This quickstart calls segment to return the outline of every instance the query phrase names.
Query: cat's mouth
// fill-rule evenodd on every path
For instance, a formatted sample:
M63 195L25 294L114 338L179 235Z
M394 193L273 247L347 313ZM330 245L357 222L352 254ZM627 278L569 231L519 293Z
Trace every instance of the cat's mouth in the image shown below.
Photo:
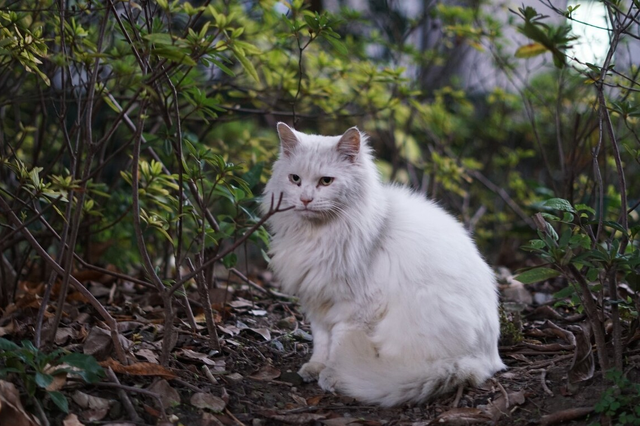
M299 214L304 217L309 218L318 218L322 216L324 212L320 210L318 210L310 209L305 207L301 207L299 208L295 208L294 210Z

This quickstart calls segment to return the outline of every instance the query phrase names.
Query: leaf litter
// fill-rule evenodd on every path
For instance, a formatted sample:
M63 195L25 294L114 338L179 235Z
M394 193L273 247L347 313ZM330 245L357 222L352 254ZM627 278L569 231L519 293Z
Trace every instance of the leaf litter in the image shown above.
M522 340L502 342L501 355L509 368L478 388L465 388L460 395L446 395L426 403L394 408L382 408L363 404L351 398L323 392L315 383L304 384L296 372L312 352L310 328L294 302L270 291L272 298L239 281L212 290L212 303L218 312L216 322L221 344L220 353L209 349L206 328L198 325L193 329L180 309L175 324L178 337L168 366L159 365L164 333L161 300L143 287L128 282L114 283L95 276L90 288L118 322L119 339L127 354L127 363L116 361L110 333L92 308L77 297L66 299L64 310L68 313L55 335L55 344L58 348L91 354L115 374L116 379L93 385L63 378L54 385L70 399L70 414L61 413L50 407L48 414L56 423L73 426L96 420L108 425L148 424L227 425L313 424L318 425L395 425L520 424L533 421L551 424L559 419L579 419L589 414L605 386L596 374L589 330L580 314L569 308L534 303L548 298L528 297L525 290L535 295L536 287L506 280L518 288L505 294L505 305L517 306L517 315L510 313ZM14 340L33 338L24 331L32 325L43 287L35 283L21 284L22 296L0 317L0 334ZM39 426L41 422L22 405L29 403L14 385L0 380L0 423L15 426ZM196 323L205 320L201 309L194 308ZM195 291L189 299L199 300Z

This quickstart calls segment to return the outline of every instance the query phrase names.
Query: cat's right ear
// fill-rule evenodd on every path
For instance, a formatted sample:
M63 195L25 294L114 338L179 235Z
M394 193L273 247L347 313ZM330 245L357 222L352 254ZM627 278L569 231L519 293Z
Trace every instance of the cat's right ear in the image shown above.
M357 127L352 127L345 132L341 137L338 143L337 147L338 151L346 157L350 162L355 163L357 157L360 150L361 144L361 135Z
M300 143L298 139L291 128L286 124L282 122L278 122L277 129L279 136L281 144L281 150L283 155L287 157L291 155L297 145Z

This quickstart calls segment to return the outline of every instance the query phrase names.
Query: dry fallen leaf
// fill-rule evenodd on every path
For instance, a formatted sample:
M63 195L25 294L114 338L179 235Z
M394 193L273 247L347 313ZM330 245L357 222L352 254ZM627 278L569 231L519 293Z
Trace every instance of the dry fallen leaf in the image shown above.
M197 408L206 409L215 412L221 412L225 409L226 405L225 401L218 397L207 393L195 393L190 400L190 404Z
M569 371L568 376L570 384L588 380L593 377L595 369L595 362L591 344L591 330L589 325L585 323L586 324L574 325L567 327L575 336L576 347L571 365Z
M90 395L77 390L71 397L75 403L84 409L81 414L82 419L87 422L93 422L102 420L108 413L110 408L111 402L110 400Z
M111 402L107 399L98 397L87 394L80 391L75 391L71 397L74 402L84 409L98 409L109 408Z
M265 328L248 328L248 330L252 331L260 335L267 341L271 340L271 334L269 329Z
M290 393L290 397L295 401L298 406L307 406L307 402L305 398L294 393Z
M487 424L492 422L491 416L477 408L454 408L443 413L427 424L432 425L463 426L474 424Z
M84 343L83 352L88 355L91 355L98 359L103 359L112 353L113 343L111 336L110 331L97 327L92 327ZM125 350L131 347L134 343L119 334L119 339L122 345Z
M0 380L0 425L23 426L40 426L39 420L25 411L21 403L19 393L16 387L12 383Z
M141 349L135 352L135 356L141 357L154 364L159 364L159 362L158 355L153 351L149 349Z
M58 391L63 388L67 381L67 375L68 374L64 373L62 374L54 375L53 377L53 381L47 386L46 390L49 391ZM56 366L56 368L60 368L60 366Z
M207 365L214 366L216 365L216 361L211 359L208 355L201 353L188 349L183 349L178 351L177 350L177 355L194 360L200 361Z
M318 395L316 396L310 397L306 399L307 404L310 406L317 406L320 402L323 397L323 395Z
M262 367L256 372L249 377L256 380L267 381L273 380L281 376L281 371L272 366L267 364Z
M201 426L224 426L222 422L213 414L208 412L203 412L202 415L201 422Z
M137 426L133 423L125 422L117 422L113 423L105 423L101 426Z
M143 404L143 408L147 414L157 419L161 417L162 415L162 413L158 410L146 404Z
M165 379L161 379L150 386L148 390L153 392L157 394L162 402L164 408L168 408L180 404L180 397L178 392L173 388L170 385Z
M79 421L78 417L74 414L68 414L63 421L63 426L84 426L84 424L83 423Z
M60 346L67 344L71 339L75 339L77 332L73 328L67 327L61 327L57 329L55 337L55 343Z
M357 425L361 425L361 424L358 420L351 417L338 417L336 418L326 419L321 421L322 425L325 426L338 426Z
M16 326L15 321L11 320L6 326L2 327L0 327L0 337L1 337L8 334L12 334L16 328Z
M254 308L256 304L252 302L240 297L239 297L235 299L237 300L229 301L227 304L232 307L237 309L240 308Z
M317 421L323 420L327 418L326 414L309 413L289 414L280 414L273 412L262 412L264 416L272 420L282 423L290 424L303 425L311 423Z
M226 334L233 336L237 335L240 333L241 329L232 325L225 325L227 326L218 325L219 329Z
M522 405L525 401L525 395L523 391L516 392L512 392L508 393L508 400L504 394L500 394L496 399L487 405L482 407L482 409L487 415L491 417L494 422L498 422L501 416L509 412L512 407L516 405Z
M158 376L170 380L175 378L178 376L162 365L145 362L141 362L125 366L114 359L110 358L105 361L100 362L100 365L105 368L110 367L115 372L123 374L127 374L141 376Z

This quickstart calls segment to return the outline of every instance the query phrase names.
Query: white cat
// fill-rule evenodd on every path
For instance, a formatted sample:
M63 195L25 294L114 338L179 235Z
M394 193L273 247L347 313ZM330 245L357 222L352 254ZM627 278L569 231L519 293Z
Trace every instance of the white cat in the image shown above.
M298 371L305 381L318 380L323 390L340 392L366 402L392 406L407 402L419 402L465 383L478 385L505 367L496 349L499 334L498 301L494 276L465 230L453 217L433 203L401 187L382 184L364 135L355 127L336 137L309 135L293 130L283 123L277 123L281 146L280 156L273 166L273 174L266 186L263 209L268 210L272 196L276 201L282 193L282 206L294 208L274 215L267 222L273 234L271 246L271 265L284 291L297 295L311 326L314 346L310 361Z

